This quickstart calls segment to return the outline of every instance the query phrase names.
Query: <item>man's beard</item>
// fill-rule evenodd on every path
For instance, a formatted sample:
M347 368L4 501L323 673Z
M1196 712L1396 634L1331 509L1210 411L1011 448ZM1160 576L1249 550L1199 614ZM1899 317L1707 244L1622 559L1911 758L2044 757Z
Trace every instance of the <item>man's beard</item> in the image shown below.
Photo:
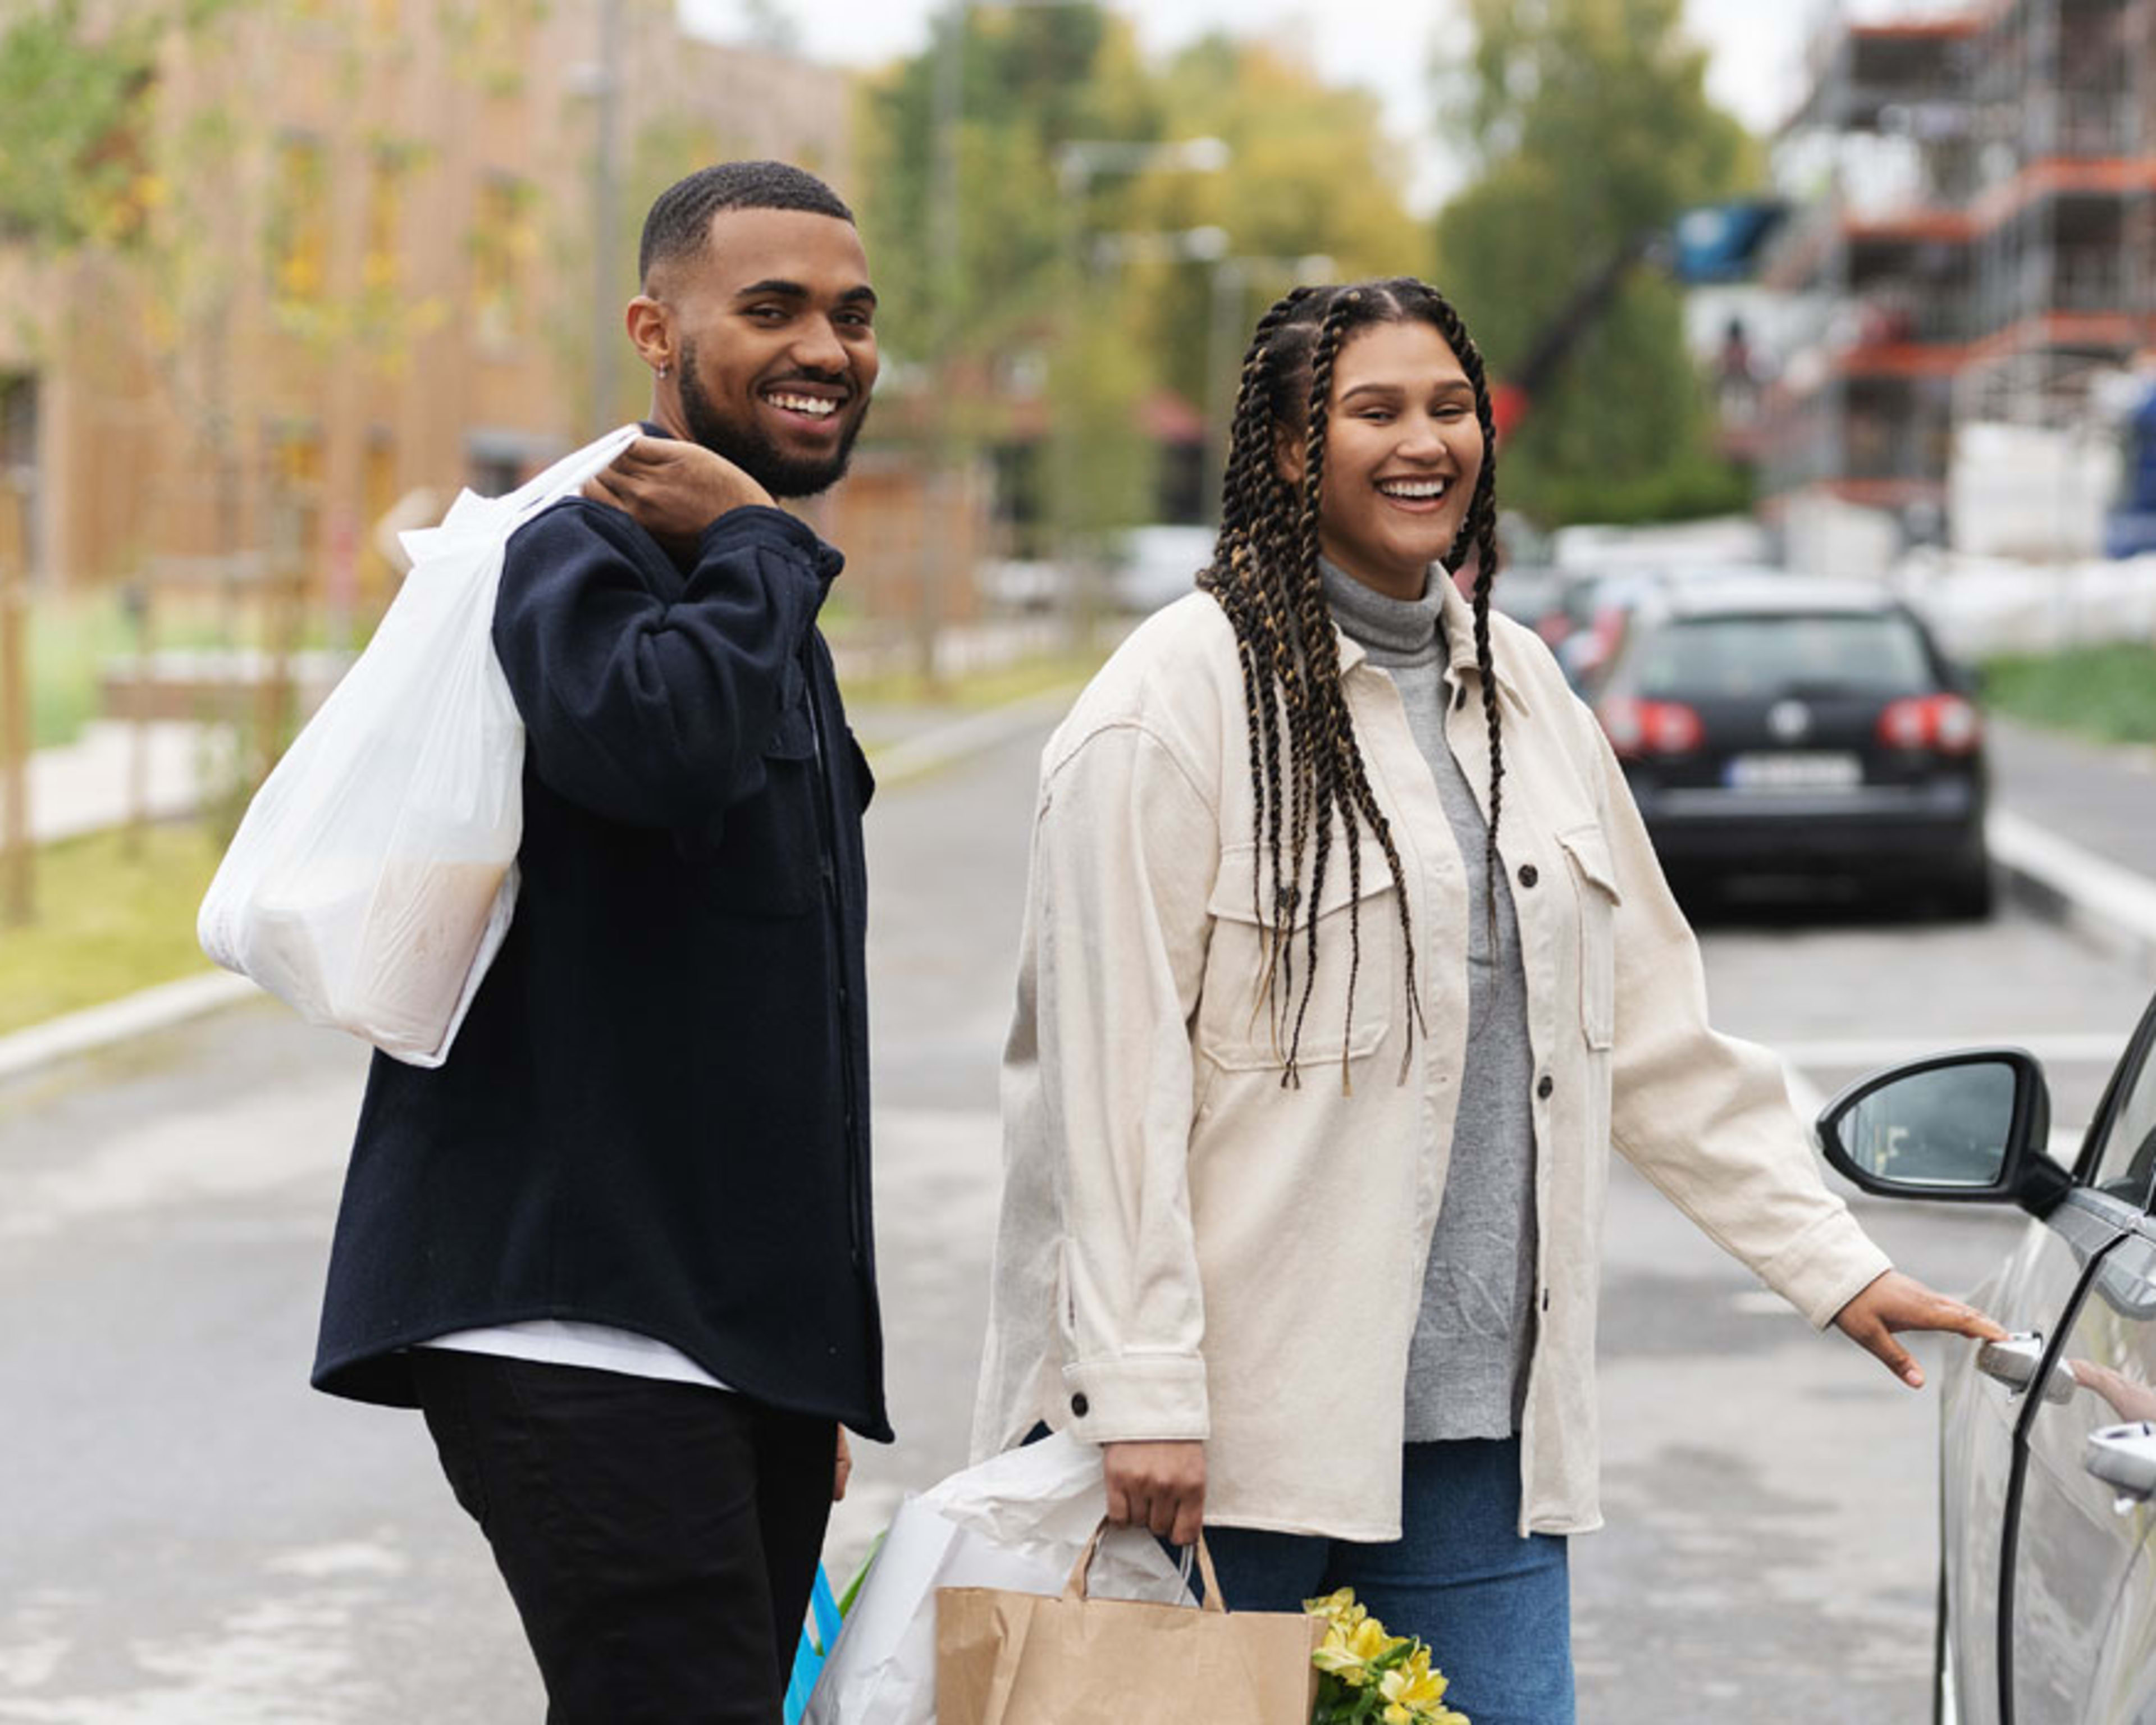
M828 489L844 476L865 414L860 415L843 431L838 446L830 454L812 459L788 457L756 424L738 424L721 415L702 388L697 370L695 343L685 340L680 354L680 398L684 419L694 440L742 470L778 499L810 497Z

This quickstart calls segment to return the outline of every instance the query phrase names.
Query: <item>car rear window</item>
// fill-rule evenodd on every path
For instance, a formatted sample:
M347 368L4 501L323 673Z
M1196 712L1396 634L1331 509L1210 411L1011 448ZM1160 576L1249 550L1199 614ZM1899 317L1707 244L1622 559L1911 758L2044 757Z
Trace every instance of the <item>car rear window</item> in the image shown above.
M1673 619L1642 645L1637 692L1648 696L1770 696L1794 689L1907 692L1931 688L1933 673L1919 635L1906 619L1892 614L1845 613L1729 615Z

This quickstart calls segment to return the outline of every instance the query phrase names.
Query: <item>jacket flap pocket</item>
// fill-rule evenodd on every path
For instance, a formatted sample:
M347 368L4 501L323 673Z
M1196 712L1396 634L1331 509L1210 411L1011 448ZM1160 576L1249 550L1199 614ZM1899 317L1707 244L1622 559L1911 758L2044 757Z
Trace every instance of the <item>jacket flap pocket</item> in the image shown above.
M1208 905L1209 914L1217 918L1273 927L1277 923L1271 886L1273 873L1270 859L1261 845L1248 845L1229 847L1222 852L1219 869ZM1368 899L1394 890L1393 873L1382 847L1373 835L1363 834L1358 846L1359 883L1351 878L1351 861L1343 845L1336 845L1327 856L1325 880L1317 908L1320 916L1343 909L1356 897ZM1305 905L1301 914L1306 914L1308 880L1315 848L1304 860Z
M808 696L804 690L798 699L782 709L763 753L767 757L789 760L812 760L816 753L814 726L808 706Z
M1623 901L1605 834L1599 825L1590 824L1567 829L1557 834L1558 841L1571 858L1581 875L1603 891L1614 902Z

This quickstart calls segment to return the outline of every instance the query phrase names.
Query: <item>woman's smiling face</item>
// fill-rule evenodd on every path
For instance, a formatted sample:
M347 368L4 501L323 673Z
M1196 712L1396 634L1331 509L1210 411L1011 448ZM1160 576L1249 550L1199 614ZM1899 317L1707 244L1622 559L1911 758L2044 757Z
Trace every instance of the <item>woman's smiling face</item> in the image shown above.
M1430 568L1449 552L1459 536L1486 458L1474 388L1451 346L1430 322L1412 319L1362 326L1346 336L1334 359L1318 523L1319 547L1327 558L1369 587L1397 598L1419 598ZM1282 451L1290 479L1300 478L1303 453L1298 440Z

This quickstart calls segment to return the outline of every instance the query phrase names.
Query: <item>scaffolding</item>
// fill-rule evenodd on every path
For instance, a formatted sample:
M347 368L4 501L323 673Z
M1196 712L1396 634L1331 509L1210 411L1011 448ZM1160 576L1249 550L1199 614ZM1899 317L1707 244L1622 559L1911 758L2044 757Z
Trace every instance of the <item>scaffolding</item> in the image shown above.
M1776 142L1784 185L1810 203L1768 264L1768 279L1799 307L1763 438L1762 484L1769 501L1814 491L1900 511L1943 511L1955 427L1979 419L2062 429L2085 422L2095 381L2156 341L2156 0L1971 0L1958 10L1908 7L1895 18L1830 13L1814 44L1806 93Z

